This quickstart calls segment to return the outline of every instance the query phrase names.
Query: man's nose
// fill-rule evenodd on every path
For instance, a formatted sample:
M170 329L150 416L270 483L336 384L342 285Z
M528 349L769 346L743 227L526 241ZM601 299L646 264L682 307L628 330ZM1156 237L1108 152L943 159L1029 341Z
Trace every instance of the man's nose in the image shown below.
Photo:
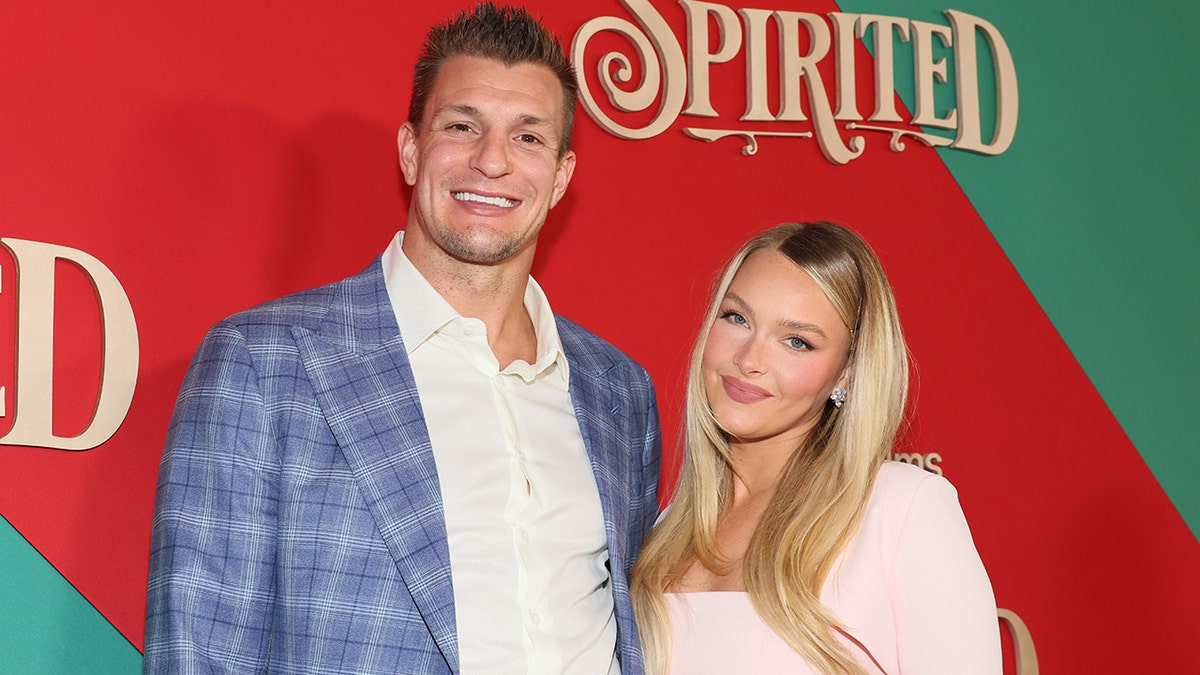
M508 174L511 170L511 144L506 135L498 132L489 131L481 136L472 157L471 168L490 178L496 178Z

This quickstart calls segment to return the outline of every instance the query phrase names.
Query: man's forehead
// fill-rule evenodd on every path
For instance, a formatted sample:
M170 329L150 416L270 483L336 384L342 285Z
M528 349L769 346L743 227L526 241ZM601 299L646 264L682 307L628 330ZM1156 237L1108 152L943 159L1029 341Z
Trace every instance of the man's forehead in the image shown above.
M480 118L499 114L515 122L556 126L562 121L564 90L555 73L545 64L530 62L507 64L501 61L487 58L460 55L448 59L439 71L426 104L428 117L440 117L449 114L460 114Z
M434 84L434 89L477 86L490 86L504 89L509 88L531 90L544 90L537 93L553 93L557 96L562 94L562 86L554 72L547 66L538 63L524 62L509 65L503 62L475 57L465 57L459 56L448 60L440 70Z

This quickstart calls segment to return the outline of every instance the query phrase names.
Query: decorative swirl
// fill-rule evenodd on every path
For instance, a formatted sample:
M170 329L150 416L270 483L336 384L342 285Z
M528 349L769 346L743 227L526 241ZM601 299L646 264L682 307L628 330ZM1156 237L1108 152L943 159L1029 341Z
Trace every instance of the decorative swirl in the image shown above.
M588 115L610 133L627 140L641 140L658 135L673 123L682 109L686 92L686 65L681 47L667 24L647 0L622 0L622 4L633 13L641 25L641 30L629 21L616 17L596 17L583 24L574 36L571 48L571 60L579 76L580 100ZM619 52L609 52L598 61L598 73L601 84L611 104L621 112L638 112L648 109L662 90L662 101L652 120L645 127L635 128L621 125L606 114L597 103L584 76L584 62L587 45L593 36L604 31L611 31L624 37L632 44L642 69L642 79L631 92L617 85L633 80L633 68L629 57Z
M711 129L689 127L682 129L686 135L699 140L703 140L710 143L727 137L741 137L746 143L740 151L745 156L752 156L758 152L758 136L777 137L812 138L813 134L809 132L783 132L719 129Z
M851 122L846 124L846 130L852 130L859 129L891 133L889 148L894 152L903 151L906 147L903 141L904 136L909 136L921 142L928 147L942 147L953 144L953 139L940 136L911 130L860 124Z
M616 84L632 81L633 68L628 56L619 52L611 52L601 57L597 69L601 84L613 105L623 112L637 112L647 109L658 96L661 79L661 71L656 51L649 39L630 22L612 17L601 17L584 25L576 37L577 42L573 46L573 57L577 63L583 59L587 40L596 33L583 33L595 24L596 31L611 30L624 36L632 42L643 69L642 79L634 90L627 91ZM575 45L580 45L580 53L574 53Z

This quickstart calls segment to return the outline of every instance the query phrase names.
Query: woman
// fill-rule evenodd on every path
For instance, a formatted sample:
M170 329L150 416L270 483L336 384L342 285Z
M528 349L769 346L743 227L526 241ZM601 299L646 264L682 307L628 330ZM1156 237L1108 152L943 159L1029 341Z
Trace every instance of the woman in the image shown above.
M1002 672L994 596L950 483L909 464L886 461L903 415L908 384L907 355L891 288L873 252L857 235L835 224L782 224L751 239L728 264L716 288L691 362L687 398L684 463L673 501L647 539L633 573L634 604L650 673L944 673L958 675Z

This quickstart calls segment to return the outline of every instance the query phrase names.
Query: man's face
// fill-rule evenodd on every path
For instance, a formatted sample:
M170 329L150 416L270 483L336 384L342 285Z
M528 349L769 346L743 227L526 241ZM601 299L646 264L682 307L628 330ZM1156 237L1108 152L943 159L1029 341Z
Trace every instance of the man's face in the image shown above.
M523 254L531 260L536 238L549 210L562 198L573 172L575 157L571 151L558 158L563 124L563 87L548 67L528 63L511 66L489 59L457 55L445 61L428 99L419 136L407 122L399 133L401 167L407 183L414 187L406 238L415 236L424 238L456 260L478 264L497 264Z

